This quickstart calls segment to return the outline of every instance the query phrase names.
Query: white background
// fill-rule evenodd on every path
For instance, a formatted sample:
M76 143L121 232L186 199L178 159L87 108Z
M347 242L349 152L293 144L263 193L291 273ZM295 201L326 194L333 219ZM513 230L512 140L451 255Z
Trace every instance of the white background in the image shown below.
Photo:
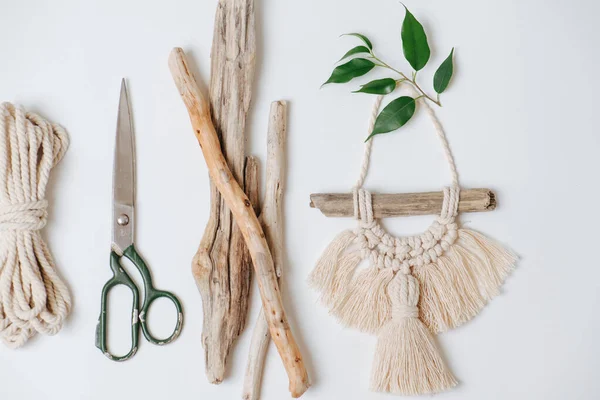
M209 213L208 174L185 110L167 69L169 49L181 45L195 61L200 79L206 83L216 0L188 1L2 1L0 12L0 100L17 103L67 127L72 144L63 162L53 172L50 191L50 221L43 233L74 298L73 313L57 337L36 337L19 351L0 346L0 399L93 399L120 398L239 399L251 330L247 328L232 351L225 383L212 387L205 379L201 342L201 301L190 271L190 261L197 247ZM446 358L462 384L453 391L439 395L439 399L600 399L600 318L598 181L600 141L597 125L598 111L600 34L596 24L600 8L593 0L408 1L407 5L427 29L433 57L419 78L430 92L433 71L455 45L456 74L437 113L446 128L464 187L493 187L500 203L496 212L464 215L462 222L511 246L523 258L498 297L470 324L438 337ZM363 80L319 90L338 57L358 42L338 35L356 30L368 34L381 57L408 72L399 41L403 7L394 0L257 0L258 58L247 150L265 160L267 116L271 100L289 100L288 180L285 201L287 260L283 298L313 382L306 399L385 399L367 390L376 338L340 327L320 304L305 280L320 252L339 231L353 226L352 219L328 219L308 206L310 192L348 191L356 178L372 96L349 93ZM93 345L102 284L109 278L111 180L115 124L121 76L128 78L136 130L138 171L137 246L152 268L156 286L175 291L184 303L186 320L181 338L165 348L142 342L139 353L127 363L110 363ZM449 182L439 145L423 112L402 130L376 139L368 188L384 192L434 190ZM286 375L272 346L265 374L264 399L288 399ZM433 217L386 220L386 226L397 234L422 231ZM168 328L170 307L155 310L158 332ZM111 331L116 347L122 348L130 333ZM255 289L249 323L253 326L260 303ZM125 297L119 314L127 319L129 301Z

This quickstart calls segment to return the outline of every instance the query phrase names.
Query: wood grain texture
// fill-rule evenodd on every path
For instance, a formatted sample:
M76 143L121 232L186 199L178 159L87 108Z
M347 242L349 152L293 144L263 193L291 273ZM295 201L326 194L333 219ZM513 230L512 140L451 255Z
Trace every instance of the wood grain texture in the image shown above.
M192 271L202 297L203 309L203 323L202 342L205 353L205 372L210 383L218 384L224 379L227 357L234 342L244 328L246 320L252 268L244 240L215 184L211 181L211 206L209 218L197 252L192 262ZM245 144L246 140L245 131L246 118L250 104L255 66L255 42L254 9L253 0L220 0L217 6L212 47L209 92L212 120L219 138L224 156L235 180L244 186L247 194L258 189L244 183ZM255 159L251 167L256 168ZM256 180L257 176L248 178Z
M283 264L285 259L284 248L283 209L283 196L285 180L285 165L286 161L285 154L287 106L284 101L276 101L271 104L267 141L266 187L264 201L259 220L264 231L273 259L278 282L282 276ZM262 307L254 328L248 358L242 396L242 400L259 400L260 392L265 360L270 340L270 334Z
M179 48L174 48L169 58L169 67L175 83L188 111L194 132L199 143L211 177L226 204L230 209L247 245L251 255L269 331L285 367L289 380L289 389L293 397L299 397L307 390L310 384L301 353L290 328L282 302L272 256L268 246L264 232L248 198L232 174L221 150L221 146L210 115L210 107L189 70L183 50Z
M406 193L398 194L372 194L373 213L375 218L437 214L441 212L443 201L443 192ZM353 193L347 193L336 194L331 193L310 194L310 207L319 209L325 215L329 217L354 217ZM490 189L481 188L477 189L461 189L458 210L460 212L476 212L493 211L496 207L496 196Z

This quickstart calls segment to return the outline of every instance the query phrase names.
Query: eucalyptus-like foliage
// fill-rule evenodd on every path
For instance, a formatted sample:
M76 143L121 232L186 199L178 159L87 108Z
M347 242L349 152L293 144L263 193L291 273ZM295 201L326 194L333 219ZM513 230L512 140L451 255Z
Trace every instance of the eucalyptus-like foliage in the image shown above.
M341 36L352 36L357 38L363 43L347 51L339 61L351 60L335 67L330 77L323 85L331 83L346 83L358 77L364 76L376 67L384 68L400 76L391 77L369 81L353 93L363 93L379 95L387 95L393 92L397 86L403 83L412 85L419 93L418 97L402 96L391 101L379 114L376 120L374 128L366 140L370 139L375 135L386 133L396 130L405 125L414 115L416 107L416 100L423 98L441 107L440 94L447 89L453 74L453 65L454 47L436 71L433 78L433 87L436 93L435 98L428 95L417 82L417 72L423 69L429 61L431 54L427 36L423 26L405 6L405 15L401 29L402 48L404 57L414 70L408 75L391 66L375 55L371 40L363 34L357 33L350 33Z

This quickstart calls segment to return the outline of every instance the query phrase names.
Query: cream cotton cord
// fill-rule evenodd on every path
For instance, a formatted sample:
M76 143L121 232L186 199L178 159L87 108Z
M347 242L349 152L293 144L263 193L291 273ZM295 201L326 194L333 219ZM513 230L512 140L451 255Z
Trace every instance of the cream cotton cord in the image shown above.
M426 100L422 99L419 103L424 107L435 129L436 134L439 139L447 161L451 176L451 186L444 189L445 194L445 198L451 197L443 204L458 204L460 189L458 179L458 173L452 152L442 125L431 107ZM360 219L360 213L361 209L365 210L372 213L371 197L364 194L364 189L362 189L368 173L372 148L374 137L366 141L365 145L359 176L353 188L354 204L354 215L356 219ZM378 95L372 107L368 125L368 131L369 135L373 131L375 124L384 96ZM457 210L443 210L442 214L455 213ZM418 97L418 92L412 88L413 97ZM364 203L368 200L368 204Z
M374 217L371 193L363 187L369 168L373 137L366 143L358 180L353 188L354 202L354 215L359 225L354 229L341 232L324 251L309 279L312 286L320 292L321 301L343 325L374 334L378 337L371 377L371 390L406 395L419 395L447 391L458 383L444 361L433 335L458 327L475 317L488 302L499 293L501 285L514 266L516 255L480 233L460 226L456 220L460 195L457 170L444 130L427 101L421 100L418 104L424 108L431 120L446 157L451 177L451 185L443 189L444 199L440 214L427 230L418 235L398 237L388 234ZM377 96L371 112L368 130L372 133L383 97ZM360 267L362 260L369 260L368 266Z
M51 169L62 159L68 147L68 136L63 128L21 108L4 102L0 107L0 322L0 338L8 347L15 348L21 347L37 332L53 336L59 331L71 308L71 299L68 289L58 274L50 252L40 233L47 220L47 201L44 197Z

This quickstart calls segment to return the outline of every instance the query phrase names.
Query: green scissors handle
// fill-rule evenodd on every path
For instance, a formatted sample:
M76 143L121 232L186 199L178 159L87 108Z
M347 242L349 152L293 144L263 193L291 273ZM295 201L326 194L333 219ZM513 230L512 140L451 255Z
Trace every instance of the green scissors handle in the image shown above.
M177 297L172 293L154 288L149 270L132 243L123 253L123 256L129 259L139 271L142 277L145 292L142 307L139 309L139 290L127 273L121 266L120 257L116 252L111 251L110 264L113 276L103 287L101 301L101 311L96 331L96 346L110 359L114 361L124 361L134 356L137 351L140 325L145 338L150 342L157 345L167 344L176 339L181 332L183 321L183 314L181 304ZM122 356L117 356L110 353L107 347L107 297L111 289L118 285L123 285L129 288L133 294L132 321L132 346L129 352ZM177 311L177 322L173 332L167 339L158 339L153 336L147 326L146 318L151 304L159 298L166 298L172 301Z

